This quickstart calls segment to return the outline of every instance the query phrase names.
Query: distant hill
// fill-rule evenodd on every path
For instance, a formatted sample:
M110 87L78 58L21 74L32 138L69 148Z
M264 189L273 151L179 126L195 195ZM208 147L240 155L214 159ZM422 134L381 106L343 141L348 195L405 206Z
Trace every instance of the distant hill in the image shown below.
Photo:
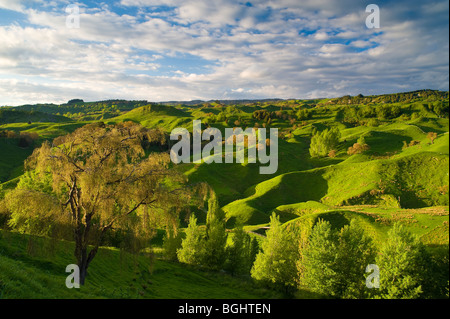
M334 98L327 101L327 104L341 105L350 104L357 104L380 103L389 103L408 102L412 102L416 99L438 100L447 99L449 98L449 91L427 90L418 90L416 91L406 92L402 93L388 94L378 95L364 96L360 94L356 96L351 96L347 95L339 98Z
M265 103L267 103L283 101L283 99L240 99L236 100L206 100L208 101L203 100L181 101L168 101L158 102L157 104L174 106L178 105L187 106L194 106L202 104L207 104L216 103L226 105L239 105L258 102Z
M64 104L59 105L53 104L36 104L34 105L30 104L13 107L2 107L5 109L31 112L31 111L63 116L69 118L80 121L101 120L114 117L131 110L150 103L146 101L106 100L107 101L85 102L81 99L73 99Z
M12 109L0 109L0 125L12 123L37 123L35 122L44 123L58 123L71 122L71 119L67 118L67 117L50 114L42 112L30 111L24 111Z

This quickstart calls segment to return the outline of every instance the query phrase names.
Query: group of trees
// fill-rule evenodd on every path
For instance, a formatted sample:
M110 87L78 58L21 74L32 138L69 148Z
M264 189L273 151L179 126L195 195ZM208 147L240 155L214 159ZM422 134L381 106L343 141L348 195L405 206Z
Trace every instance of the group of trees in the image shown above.
M449 102L447 101L438 101L427 105L429 110L435 113L437 116L442 117L448 118L449 116Z
M267 122L271 120L275 117L273 112L269 112L269 111L262 109L264 110L257 110L253 112L252 116L255 120Z
M354 96L350 96L348 95L338 98L331 99L329 102L331 104L341 105L345 104L354 105L372 103L393 103L404 102L406 103L411 102L417 99L421 99L425 98L431 100L437 100L448 99L449 93L441 91L433 90L419 90L417 91L408 92L400 93L388 94L376 96L364 96L361 94Z
M356 106L347 106L341 111L342 115L342 122L349 125L358 125L369 124L370 126L374 126L376 125L370 125L371 123L381 120L386 120L393 119L398 117L403 113L399 105L385 104L383 105L378 105L374 106L370 105Z
M190 215L189 224L185 232L185 237L180 241L180 234L174 235L173 230L167 231L164 243L166 256L173 260L177 260L183 263L215 270L225 269L234 275L239 274L245 274L249 272L257 252L258 246L256 239L252 239L241 227L236 227L231 237L231 244L227 245L228 235L226 231L225 220L225 215L218 205L217 200L214 195L208 200L208 209L205 228L199 225L194 214Z
M339 129L335 127L330 129L326 129L321 132L314 130L312 135L311 142L309 152L312 157L324 157L330 154L331 151L335 151L335 149L338 145L341 135Z
M277 216L273 215L261 251L257 256L251 275L256 279L290 289L305 289L326 296L337 298L384 298L388 299L407 298L429 298L448 295L448 277L442 276L448 266L448 250L446 259L440 260L433 259L418 237L414 236L400 224L395 224L389 232L386 240L377 246L355 219L340 229L333 228L330 222L322 220L318 221L307 236L298 231L299 227L282 226ZM379 277L373 279L368 277L372 273L367 271L367 265L375 265L379 270ZM367 287L370 282L372 288Z
M259 248L255 241L240 227L234 228L232 240L228 245L223 214L211 200L205 229L199 226L195 217L191 216L185 237L174 246L169 234L165 242L180 262L213 270L224 269L233 274L247 274L260 283L291 294L298 289L312 292L322 296L351 299L378 298L394 299L401 298L431 298L448 294L448 283L443 275L448 264L448 256L442 260L435 260L418 238L410 233L400 224L395 224L382 244L376 244L356 220L351 220L349 224L339 228L333 227L330 222L319 219L313 226L291 224L283 225L275 214L271 216L269 228ZM373 269L368 269L369 265L375 265L379 272L370 278ZM165 252L170 255L170 251Z
M308 109L304 108L299 109L296 114L298 120L301 121L310 119L312 116L312 111Z
M323 157L327 156L333 158L338 154L336 149L339 144L339 141L341 137L341 133L337 127L329 128L322 131L315 129L313 131L309 150L311 157ZM356 143L355 143L347 149L347 154L351 155L363 153L371 148L366 142L364 136L360 136Z

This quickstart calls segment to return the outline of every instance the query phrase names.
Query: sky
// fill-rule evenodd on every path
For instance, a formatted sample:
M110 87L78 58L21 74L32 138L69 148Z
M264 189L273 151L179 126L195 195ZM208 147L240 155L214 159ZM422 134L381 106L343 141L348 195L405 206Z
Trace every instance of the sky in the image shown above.
M424 89L449 90L449 0L194 0L118 0L114 1L26 0L0 0L0 105L16 105L42 103L63 103L75 98L91 101L114 99L161 101L171 101L281 98L310 99L362 94L369 95L402 92ZM368 4L376 4L380 10L380 28L368 28L365 21L371 13L365 12Z

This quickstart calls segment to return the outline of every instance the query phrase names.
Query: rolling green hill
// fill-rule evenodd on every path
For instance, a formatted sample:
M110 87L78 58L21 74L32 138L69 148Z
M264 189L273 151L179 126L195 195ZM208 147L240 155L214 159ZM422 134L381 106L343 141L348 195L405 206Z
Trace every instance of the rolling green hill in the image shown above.
M132 110L118 117L107 120L110 122L114 122L131 121L139 123L144 126L149 128L158 127L163 129L168 132L177 127L181 127L190 126L192 130L192 122L193 118L191 118L189 113L171 106L155 105L147 105Z
M40 122L38 123L47 122L58 123L69 122L72 120L65 117L41 112L31 111L22 111L14 109L0 109L0 125L10 123L28 123Z
M129 121L139 123L148 128L160 128L168 135L175 127L185 127L192 132L192 121L199 118L203 124L222 130L234 127L271 127L279 129L278 171L272 175L259 175L260 164L215 164L182 164L174 167L185 174L190 183L206 182L214 189L227 220L227 227L230 233L237 224L243 224L246 231L260 240L264 237L272 212L278 214L285 227L310 230L319 219L326 219L337 229L355 219L380 245L387 237L387 233L395 222L401 222L430 249L448 248L449 198L449 143L448 92L424 90L390 95L345 97L333 99L245 101L235 104L217 101L211 102L150 104L146 101L126 102L77 102L60 106L42 105L0 110L0 131L37 133L39 138L33 146L20 147L14 139L0 138L0 198L16 185L23 171L23 162L41 142L72 132L83 125L101 120L111 124ZM72 243L59 241L53 249L54 241L35 238L46 248L33 252L35 245L28 235L5 231L0 231L0 297L13 298L73 298L183 298L187 296L195 298L246 298L281 297L273 291L249 286L250 281L237 279L225 274L194 269L158 258L150 262L145 252L138 257L126 254L117 249L104 247L92 267L92 276L84 289L74 292L60 287L65 277L64 268L72 259ZM309 151L312 135L330 128L337 128L341 135L332 155L312 158ZM352 155L347 152L362 136L369 147L364 152ZM71 119L57 115L59 109L69 114ZM162 251L160 240L152 246L158 252ZM300 292L299 297L315 297ZM44 255L45 250L53 251L51 255ZM202 214L199 219L203 225L205 218Z

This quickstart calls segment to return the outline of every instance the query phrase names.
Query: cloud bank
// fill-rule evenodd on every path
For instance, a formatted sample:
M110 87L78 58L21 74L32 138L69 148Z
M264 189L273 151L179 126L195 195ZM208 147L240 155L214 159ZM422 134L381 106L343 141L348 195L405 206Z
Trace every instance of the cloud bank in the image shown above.
M71 2L64 0L45 1L41 0L0 0L0 105L16 105L28 103L62 103L72 98L81 98L85 100L122 99L145 99L152 101L206 99L299 98L333 97L349 94L379 94L428 88L444 90L449 89L449 4L447 0L421 1L415 0L379 1L381 29L367 29L365 22L367 15L365 8L371 1L341 0L257 0L248 2L233 0L187 0L125 0L110 2L78 1L80 28L68 28L66 8Z

